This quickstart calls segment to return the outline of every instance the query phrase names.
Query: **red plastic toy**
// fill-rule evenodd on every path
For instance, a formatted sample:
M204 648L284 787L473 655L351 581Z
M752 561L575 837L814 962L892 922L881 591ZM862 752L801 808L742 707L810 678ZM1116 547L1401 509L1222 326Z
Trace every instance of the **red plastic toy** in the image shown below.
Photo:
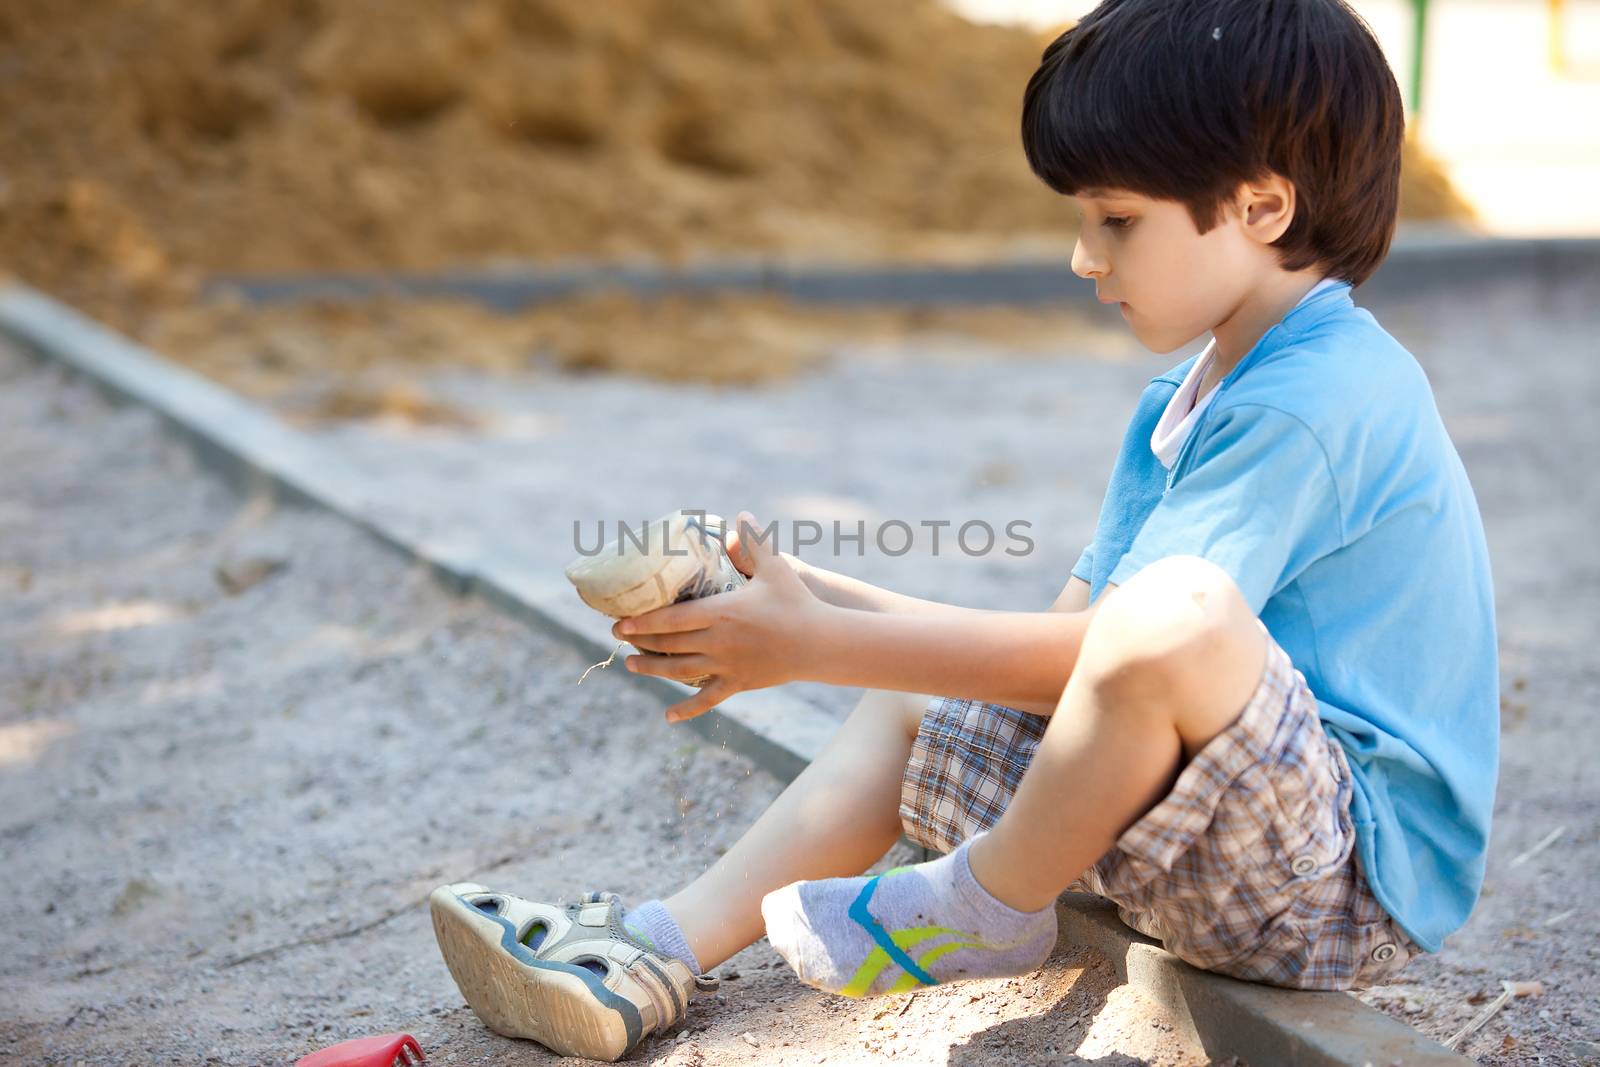
M298 1059L293 1067L410 1067L424 1062L425 1057L416 1040L409 1034L394 1033L384 1035L348 1040Z

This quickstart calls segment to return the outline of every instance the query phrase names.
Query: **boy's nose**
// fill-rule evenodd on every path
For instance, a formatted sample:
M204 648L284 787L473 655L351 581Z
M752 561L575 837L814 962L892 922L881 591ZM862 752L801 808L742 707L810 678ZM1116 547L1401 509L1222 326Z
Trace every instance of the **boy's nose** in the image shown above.
M1076 244L1071 260L1071 268L1076 275L1085 279L1096 278L1105 274L1106 270L1104 262L1102 258L1091 253L1080 236Z

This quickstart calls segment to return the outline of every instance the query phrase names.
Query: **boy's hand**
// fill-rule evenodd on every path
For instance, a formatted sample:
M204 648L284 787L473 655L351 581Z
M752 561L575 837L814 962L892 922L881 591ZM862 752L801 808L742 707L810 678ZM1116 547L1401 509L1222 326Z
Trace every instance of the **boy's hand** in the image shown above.
M729 592L667 606L614 624L613 635L639 647L644 654L627 656L624 664L629 671L680 680L710 675L711 679L693 696L667 710L668 721L677 722L696 717L737 692L768 687L804 677L814 637L824 624L827 607L811 593L796 567L776 549L776 539L770 546L740 537L730 555L743 573L748 565L749 585ZM760 530L749 512L739 512L737 530Z
M731 563L748 579L753 575L756 564L742 534L742 526L744 518L751 513L741 511L732 528L725 533L724 546Z
M749 550L745 546L736 522L734 528L726 532L725 547L731 562L747 580L752 576L756 565ZM793 554L781 551L780 556L801 579L814 594L820 596L813 579L813 567ZM749 514L741 511L741 516ZM754 531L752 518L752 533Z

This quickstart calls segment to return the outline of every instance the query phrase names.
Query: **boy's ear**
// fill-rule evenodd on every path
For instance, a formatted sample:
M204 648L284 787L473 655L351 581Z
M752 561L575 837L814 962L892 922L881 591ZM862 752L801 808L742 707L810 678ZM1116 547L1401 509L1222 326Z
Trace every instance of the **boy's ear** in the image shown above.
M1241 184L1236 205L1242 226L1249 236L1263 244L1271 244L1286 232L1293 220L1297 204L1296 191L1292 182L1278 174L1269 173L1260 179Z

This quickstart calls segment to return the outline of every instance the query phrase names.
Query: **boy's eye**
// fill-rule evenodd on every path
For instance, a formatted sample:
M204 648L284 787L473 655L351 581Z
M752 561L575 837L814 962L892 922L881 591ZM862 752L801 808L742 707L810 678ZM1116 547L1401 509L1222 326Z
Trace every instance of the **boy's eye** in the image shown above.
M1130 217L1120 216L1108 216L1103 220L1102 225L1109 228L1118 229L1127 227L1131 221Z

